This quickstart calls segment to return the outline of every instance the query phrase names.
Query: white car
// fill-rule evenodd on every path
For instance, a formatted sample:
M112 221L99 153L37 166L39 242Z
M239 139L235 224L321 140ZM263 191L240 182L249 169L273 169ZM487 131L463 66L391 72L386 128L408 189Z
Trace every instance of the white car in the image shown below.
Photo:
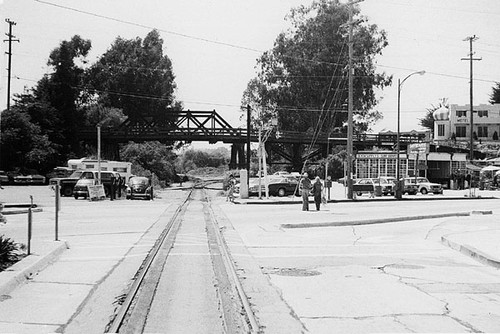
M404 179L405 185L408 184L413 184L418 186L418 191L423 194L431 193L438 194L443 194L443 189L441 184L434 183L430 182L427 178L423 177L409 177L411 178L406 178Z

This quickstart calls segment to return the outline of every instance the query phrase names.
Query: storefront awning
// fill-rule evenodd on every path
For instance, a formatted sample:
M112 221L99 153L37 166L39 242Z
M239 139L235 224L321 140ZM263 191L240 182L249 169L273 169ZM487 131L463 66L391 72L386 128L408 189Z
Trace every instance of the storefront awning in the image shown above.
M499 166L495 166L491 165L486 167L485 167L480 170L483 171L499 171L500 169L500 167Z
M466 165L466 169L473 171L480 171L484 168L468 163Z

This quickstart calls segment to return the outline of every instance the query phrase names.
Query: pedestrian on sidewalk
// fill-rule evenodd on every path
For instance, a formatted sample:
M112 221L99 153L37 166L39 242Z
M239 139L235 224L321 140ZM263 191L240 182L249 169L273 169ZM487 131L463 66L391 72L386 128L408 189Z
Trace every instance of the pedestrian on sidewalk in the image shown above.
M312 186L312 193L314 197L314 201L316 206L316 210L319 211L322 200L323 189L323 185L322 184L319 176L316 176L315 180Z
M307 172L305 172L302 177L300 181L300 188L302 192L302 211L309 211L309 195L312 185Z
M236 181L235 177L231 174L228 181L226 202L227 201L234 202L235 195L234 194L236 186Z

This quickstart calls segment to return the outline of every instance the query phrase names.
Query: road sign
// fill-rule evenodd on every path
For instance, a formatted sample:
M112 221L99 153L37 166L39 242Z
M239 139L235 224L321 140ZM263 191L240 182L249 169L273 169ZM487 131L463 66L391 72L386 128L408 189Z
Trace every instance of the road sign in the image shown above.
M408 145L408 154L424 154L429 153L429 149L430 147L429 143L414 143L416 144L412 144Z

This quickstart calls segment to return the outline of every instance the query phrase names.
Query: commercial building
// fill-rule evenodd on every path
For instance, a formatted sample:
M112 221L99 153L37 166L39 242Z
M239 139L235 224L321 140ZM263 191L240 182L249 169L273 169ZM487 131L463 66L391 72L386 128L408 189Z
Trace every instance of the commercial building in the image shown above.
M465 174L468 167L466 153L459 153L441 152L435 151L438 147L427 143L410 145L407 152L400 152L400 177L423 176L434 182L449 186L449 182L453 174ZM357 178L375 178L381 176L385 176L396 177L396 172L397 152L391 151L361 151L356 154L355 167L355 173Z

